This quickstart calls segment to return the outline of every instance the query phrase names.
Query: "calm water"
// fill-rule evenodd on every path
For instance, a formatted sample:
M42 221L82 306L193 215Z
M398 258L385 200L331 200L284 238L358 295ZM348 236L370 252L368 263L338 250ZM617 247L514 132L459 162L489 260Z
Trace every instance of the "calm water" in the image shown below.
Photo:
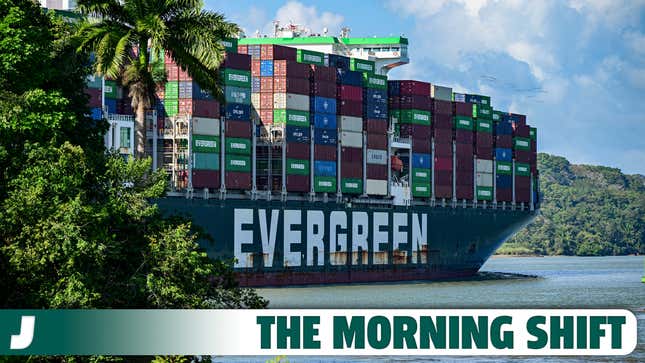
M627 308L638 316L638 347L629 357L585 357L581 359L563 358L464 358L380 357L378 361L414 362L419 361L495 362L499 361L558 362L619 361L645 362L645 284L640 282L644 272L644 258L636 256L621 257L546 257L492 258L483 267L483 271L514 273L540 276L531 278L454 282L383 284L370 284L362 285L260 289L259 293L270 301L270 308L539 308ZM298 357L288 357L290 362L314 361L323 362L336 362L354 360L349 357L336 358ZM241 358L234 361L265 361L265 359L255 359ZM375 358L358 358L354 359L365 363Z

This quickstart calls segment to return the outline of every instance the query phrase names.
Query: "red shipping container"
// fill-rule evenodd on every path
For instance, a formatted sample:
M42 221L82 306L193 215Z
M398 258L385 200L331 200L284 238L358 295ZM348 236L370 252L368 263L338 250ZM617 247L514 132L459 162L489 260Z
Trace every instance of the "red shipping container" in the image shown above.
M530 156L531 152L530 151L518 150L514 150L514 157L517 162L525 163L529 163L530 161Z
M431 98L429 95L401 95L399 98L400 109L416 109L430 111L432 107Z
M362 107L362 102L359 101L341 100L337 103L338 110L338 114L341 115L349 116L362 117L363 110Z
M456 129L455 135L455 139L457 144L473 144L474 140L473 132L471 131L464 130L460 129Z
M263 109L259 111L260 119L261 123L264 125L269 125L273 124L273 110L271 109Z
M387 120L375 119L368 119L363 122L364 130L371 134L371 133L376 134L386 134L387 132L388 124Z
M273 77L274 86L274 93L287 93L304 94L309 95L310 91L310 83L308 79L300 78L277 77Z
M530 201L530 188L516 188L515 193L515 199L516 203L529 203Z
M296 61L297 55L297 49L278 45L262 45L260 48L260 56L262 60L287 60Z
M456 174L456 184L459 185L474 185L474 173L472 167L469 169L460 170L459 167L459 163L457 163L458 169L457 167Z
M220 105L218 101L212 100L192 100L193 110L192 115L196 117L219 118L220 116Z
M167 74L167 77L168 81L178 81L179 79L179 67L173 64L166 64L165 66Z
M452 133L453 135L452 129L441 129L435 128L434 133L435 144L436 143L440 142L447 143L452 143Z
M305 160L309 160L311 151L310 148L310 144L296 143L286 143L286 157L289 158Z
M508 113L511 115L513 115L519 119L518 122L519 125L526 125L526 115L516 114Z
M337 161L337 149L336 145L324 145L314 144L314 159L316 160Z
M225 52L225 58L223 63L222 68L227 68L241 70L247 70L247 71L251 70L251 56L245 54Z
M503 201L510 202L512 201L513 195L513 191L511 188L505 189L496 188L496 200L499 202Z
M251 189L251 173L242 172L238 172L226 171L225 174L225 185L227 189L240 190L247 190Z
M341 178L362 178L362 170L363 166L362 162L349 162L341 161Z
M252 135L251 129L252 123L247 121L237 121L227 120L224 124L225 132L225 136L230 137L250 138Z
M339 85L337 88L337 94L338 98L345 100L359 101L362 102L363 98L363 92L362 88L357 86L343 85Z
M519 188L524 188L529 189L530 187L530 177L528 176L520 176L516 175L515 178L515 185L516 189Z
M272 93L261 93L260 96L260 109L269 109L273 110L274 100L274 94Z
M473 105L472 103L464 102L453 102L453 110L455 115L472 117L473 115Z
M301 78L308 79L310 74L310 66L306 64L288 60L274 60L274 77Z
M435 156L440 157L452 158L453 153L452 148L452 143L446 143L436 142L435 140L435 143L434 148L435 146L434 152Z
M515 127L515 136L523 137L528 138L530 137L530 130L529 126L525 125L519 125Z
M452 115L452 103L453 102L434 99L433 102L433 110L432 108L433 115L443 114L446 115Z
M491 159L493 154L493 148L479 145L477 145L475 149L475 152L478 158L485 159Z
M432 117L432 123L434 128L436 129L440 129L451 130L453 127L453 120L452 115L438 114L433 114Z
M331 82L325 81L311 81L310 92L312 96L331 98L336 98L336 88L337 88L336 84Z
M498 148L512 148L513 144L513 140L511 135L497 135L495 138L495 147Z
M360 169L362 169L363 153L363 148L345 147L341 147L341 159L343 163L361 163Z
M86 88L85 93L89 96L88 105L90 107L102 107L102 93L101 89Z
M462 158L458 157L456 159L456 170L459 172L467 172L471 174L471 178L474 170L474 159L471 155L471 157ZM458 181L463 181L463 179L458 179Z
M192 81L192 77L189 75L187 71L181 69L181 66L178 70L178 77L180 81Z
M366 164L366 169L367 179L386 180L388 175L387 165Z
M287 191L292 192L310 192L310 175L286 175L286 187Z
M474 192L473 187L472 185L468 185L462 186L457 185L456 192L456 198L460 200L463 199L470 200L474 199Z
M452 198L452 186L450 185L443 186L437 185L435 185L434 190L434 197L440 199L445 198L449 199Z
M248 46L246 45L238 45L237 51L241 54L248 54Z
M419 139L427 139L429 143L431 137L431 132L432 130L430 126L421 125L413 124L400 124L400 137L411 137Z
M251 65L251 75L254 77L260 77L261 75L261 61L259 60L252 60Z
M430 140L426 138L422 138L418 139L413 137L412 142L412 151L414 152L421 153L430 154L432 149L431 145Z
M316 81L322 81L336 83L337 78L336 75L336 68L332 67L322 66L311 65L313 80Z
M534 152L537 150L537 145L536 140L531 140L530 143L530 150Z
M192 186L199 189L204 188L220 188L221 184L220 175L220 171L204 170L196 170L192 169Z
M383 134L374 134L368 133L367 136L367 148L372 149L387 149L388 142L387 137L387 135Z
M472 144L456 144L456 154L458 158L473 158L473 154L474 149Z
M493 143L493 137L491 133L481 132L476 132L475 141L476 145L481 146L479 145L483 146L492 147Z
M451 171L453 166L452 158L441 157L435 156L434 161L434 169L437 171Z
M188 115L193 113L193 100L191 99L179 99L178 102L178 114L183 115Z
M452 170L435 170L434 175L435 185L438 186L452 186L452 179L453 175Z
M170 64L174 64L174 62L171 55L167 50L165 53L164 51L164 62L166 65L167 66Z
M400 80L399 83L400 91L399 95L431 95L431 84L429 83L412 80Z
M263 93L273 93L274 91L273 86L274 88L274 82L273 77L269 76L262 76L264 77L260 77L260 92Z

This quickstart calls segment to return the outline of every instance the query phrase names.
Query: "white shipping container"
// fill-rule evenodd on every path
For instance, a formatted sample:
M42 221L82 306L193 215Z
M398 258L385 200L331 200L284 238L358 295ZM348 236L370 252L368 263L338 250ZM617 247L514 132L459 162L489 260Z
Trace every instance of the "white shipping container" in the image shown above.
M367 151L367 161L366 159L367 164L387 165L387 151L385 150L369 149Z
M493 164L492 160L480 159L476 159L476 170L477 172L481 172L492 173L493 171Z
M366 182L366 191L368 195L387 195L387 181L385 180L381 180L367 179Z
M493 174L491 173L483 173L480 172L476 173L476 186L492 187L493 185Z
M363 124L362 118L358 117L346 116L340 116L339 123L340 129L343 131L362 132Z
M220 119L211 118L193 117L191 121L192 121L192 133L198 135L203 135L220 136Z
M465 97L467 95L460 93L453 93L454 101L457 102L466 102Z
M252 93L251 96L251 102L252 108L257 109L255 110L260 110L260 93Z
M339 141L342 146L350 147L363 148L363 137L362 132L341 131Z
M431 92L431 97L432 97L439 100L450 101L452 100L452 88L442 86L432 85Z
M290 93L274 93L274 109L288 109L304 111L309 111L309 96L305 95L296 94Z

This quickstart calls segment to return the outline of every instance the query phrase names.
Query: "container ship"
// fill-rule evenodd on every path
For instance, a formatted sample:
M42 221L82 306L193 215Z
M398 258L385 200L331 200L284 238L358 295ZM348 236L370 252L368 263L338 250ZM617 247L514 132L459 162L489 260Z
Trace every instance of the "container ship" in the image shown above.
M458 278L474 275L503 242L532 220L539 208L536 157L536 129L527 125L526 116L493 109L489 96L454 92L451 88L417 80L392 80L386 74L393 68L408 63L408 40L403 37L375 38L351 38L346 27L338 37L311 33L293 24L281 29L277 23L274 36L224 40L227 55L221 67L225 102L219 103L165 54L160 54L168 81L157 88L157 103L147 114L147 153L152 156L154 168L164 168L170 177L170 191L157 204L168 213L187 216L208 233L200 243L211 258L230 260L242 286L277 286L306 284L355 283ZM133 114L127 94L115 81L93 78L87 83L95 118L107 118L110 124L106 145L125 154L132 153L134 134Z

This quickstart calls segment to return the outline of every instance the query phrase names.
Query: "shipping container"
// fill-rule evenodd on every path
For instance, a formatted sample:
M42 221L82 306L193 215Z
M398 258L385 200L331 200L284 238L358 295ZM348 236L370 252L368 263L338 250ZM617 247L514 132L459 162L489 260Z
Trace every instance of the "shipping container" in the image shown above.
M473 121L471 117L465 116L456 116L452 119L454 120L454 124L457 129L469 130L473 131Z
M336 69L332 67L322 66L311 65L311 69L312 79L314 83L320 81L333 83L335 84L337 80Z
M521 137L514 137L513 140L513 149L518 150L522 150L526 151L530 150L530 140L529 138Z
M241 104L250 105L251 101L250 96L251 98L251 92L250 88L236 87L228 86L223 89L225 97L225 101L228 103L234 103ZM192 94L192 87L191 89L189 94Z
M384 134L369 134L368 132L367 137L367 147L373 149L387 149L388 143L388 136Z
M438 142L435 138L434 152L435 156L439 157L452 158L453 152L453 146L451 142Z
M251 56L243 54L235 53L226 53L224 61L221 68L227 69L231 69L243 71L249 71L251 67Z
M314 176L325 176L329 177L337 175L337 164L335 161L315 160L314 163Z
M387 77L385 76L375 75L376 74L363 73L363 87L368 88L373 88L378 89L387 90Z
M232 103L228 103L223 106L223 114L227 121L250 121L250 105Z
M515 175L518 176L530 176L530 166L529 164L521 163L515 163Z
M231 171L234 172L251 172L251 164L250 157L242 155L238 155L226 154L225 157L226 164L225 167L227 172Z
M493 128L492 121L478 119L476 122L476 131L479 132L488 133L492 133Z
M220 154L216 153L206 153L194 152L192 159L192 168L198 170L209 170L218 171L220 168Z
M476 185L479 186L492 187L493 185L493 174L491 173L478 172L477 174L476 172Z
M497 174L495 180L496 185L497 189L512 189L513 179L512 175Z
M338 116L338 121L340 130L342 131L361 132L363 129L363 122L360 117L344 116Z
M367 156L366 163L368 164L387 165L387 150L371 149L367 149Z
M434 167L435 171L451 171L453 168L453 163L452 158L435 156L434 159Z
M343 84L337 86L337 97L341 99L356 101L363 101L363 90L361 87L348 85L341 85Z
M315 128L326 129L331 129L336 130L337 126L336 114L318 113L313 114L314 124Z
M363 157L363 151L362 147L355 147L341 146L341 159L343 163L348 162L352 163L356 162L360 162L362 165ZM362 170L362 166L358 169Z
M417 136L422 136L413 134L412 137L412 150L414 153L418 153L429 154L432 152L432 147L429 138L422 138L418 139L414 137Z
M453 113L453 107L451 102L443 100L435 99L433 102L432 107L432 111L434 115L441 115L439 114L448 115L452 115Z
M476 168L477 172L493 173L493 161L491 160L477 158L476 161Z
M338 142L338 133L336 129L322 129L314 128L314 143L322 145L336 145Z
M170 81L165 84L164 96L166 100L175 99L179 98L179 82L177 81ZM108 88L107 84L104 89L105 97L108 98L117 98L115 97L108 97L108 93L107 92ZM110 89L114 89L116 88L112 88ZM108 82L107 80L106 83Z
M507 202L511 202L513 198L513 193L512 189L509 188L505 189L501 189L500 190L499 185L496 190L496 200L499 202L503 202L503 201Z
M222 72L223 85L230 86L247 88L251 88L251 75L249 70L245 70L225 68Z
M261 60L260 63L260 76L268 76L272 77L274 72L274 69L273 60L269 58L266 58L266 60Z
M251 123L247 121L242 121L226 120L224 127L226 137L232 137L249 138L252 136Z
M309 160L311 152L310 148L310 144L304 143L299 143L287 142L285 151L287 159L288 158Z
M305 193L311 191L310 184L310 175L296 175L292 174L290 175L286 175L286 188L288 192L298 192Z
M310 131L309 127L305 127L291 126L287 125L285 128L286 140L287 142L302 143L310 143Z
M301 49L297 49L297 53L296 58L299 63L314 64L314 65L325 66L324 58L325 60L324 54L319 52Z
M311 112L319 113L336 114L337 103L335 98L319 97L311 97L310 100L310 105L309 105Z
M319 160L337 161L337 148L336 144L330 145L314 144L314 159Z
M435 186L452 186L453 178L453 174L451 170L436 170L436 168L435 167L434 178L435 182Z
M476 189L476 199L479 200L492 201L493 199L493 188L491 187L481 186L477 186Z
M273 86L274 88L274 81L272 76L263 76L259 77L260 81L260 87L259 92L264 93L273 93L274 91Z
M274 60L274 77L282 77L293 78L308 79L310 74L311 69L309 65L287 60Z
M370 73L374 73L376 70L375 62L373 61L354 58L351 58L349 64L349 69L353 71Z
M430 169L431 167L431 155L429 154L413 153L412 156L412 168Z
M451 102L452 100L452 89L448 87L433 85L431 87L431 97L435 99L436 100L441 100Z
M367 179L366 182L366 193L369 195L387 195L387 180L381 180Z
M310 83L308 79L302 78L282 77L284 76L279 77L273 76L273 83L274 81L273 88L274 92L279 93L291 93L296 94L309 95L310 91Z
M307 127L310 125L310 116L309 112L305 111L294 110L284 109L275 109L272 111L273 115L273 122L276 124L285 124L290 126L294 126Z
M349 70L337 69L337 83L343 85L350 85L355 86L362 87L363 83L363 77L361 72L353 71Z
M242 190L247 190L251 189L251 173L247 172L228 171L228 167L225 173L225 185L227 189Z
M512 162L504 161L496 161L496 174L499 175L512 175L513 171L512 170Z
M224 38L218 41L218 43L224 47L226 53L237 53L238 51L238 40L235 38Z
M430 183L432 178L431 179L432 174L431 169L413 168L412 172L411 173L411 179L412 183L424 183L428 184Z
M399 122L402 124L415 124L429 126L431 125L431 116L429 111L417 110L400 110L400 117Z
M339 143L346 147L361 148L363 147L363 137L362 133L346 131L342 131L339 136Z
M294 159L288 158L286 161L286 175L310 175L310 167L309 160L299 159Z
M355 162L343 161L340 163L341 167L341 178L362 178L363 174L363 166L362 161Z
M314 191L316 192L331 193L335 193L337 190L337 182L336 177L322 176L314 176Z
M362 117L363 113L363 107L362 102L356 101L344 100L340 100L338 103L337 113L340 115L359 117Z
M225 145L225 150L227 154L251 155L251 140L244 138L238 138L230 137L225 139L226 147Z
M297 55L297 51L295 48L282 46L278 45L265 44L260 46L260 58L264 60L285 60L296 61Z
M337 98L337 86L335 82L319 81L313 81L310 85L310 95L313 96L331 98Z
M309 111L309 96L305 95L288 93L276 93L272 96L274 97L273 109L289 109L305 111Z
M192 187L196 189L207 188L220 188L221 183L220 176L220 172L212 170L196 170L192 169Z
M193 152L200 153L219 153L220 149L220 139L218 136L193 134L192 137L192 148Z
M496 148L495 151L495 156L496 160L501 161L511 161L512 159L512 150L508 148Z
M421 198L427 198L431 197L431 186L427 184L418 184L413 182L411 185L412 196L414 197Z
M366 119L363 124L363 127L365 131L369 134L386 134L388 129L388 125L387 120L379 119Z
M345 194L362 194L363 190L363 184L362 179L358 178L341 178L341 192Z

